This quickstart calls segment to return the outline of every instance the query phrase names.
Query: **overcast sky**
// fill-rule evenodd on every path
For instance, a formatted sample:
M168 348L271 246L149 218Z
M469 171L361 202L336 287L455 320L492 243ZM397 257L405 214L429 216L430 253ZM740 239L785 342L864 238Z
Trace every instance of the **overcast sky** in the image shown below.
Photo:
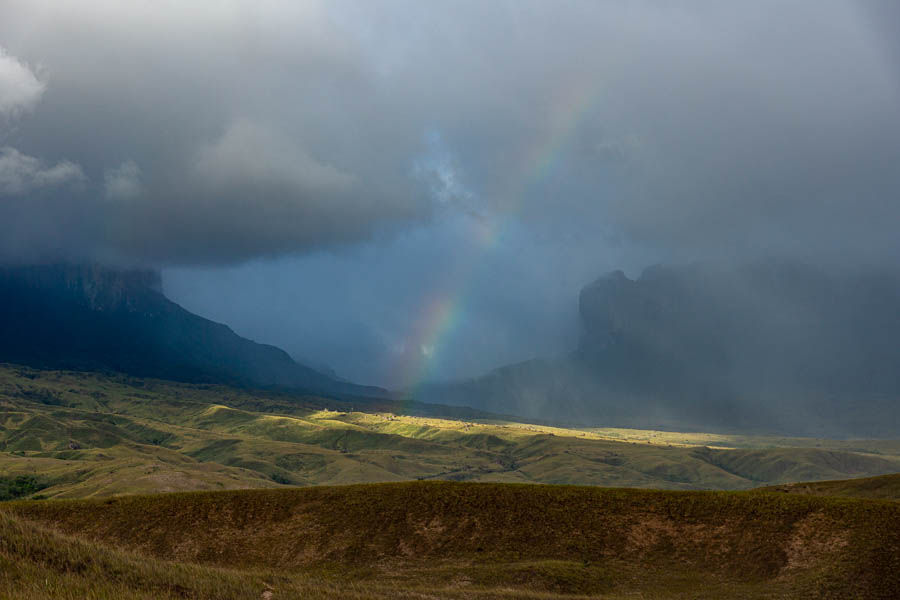
M227 323L243 335L282 346L299 359L330 366L349 379L385 385L479 374L506 362L565 352L577 340L577 293L580 286L614 267L636 275L647 264L784 255L845 264L900 261L900 12L893 1L624 2L528 1L95 1L0 0L0 261L95 261L162 268L169 296L201 314Z

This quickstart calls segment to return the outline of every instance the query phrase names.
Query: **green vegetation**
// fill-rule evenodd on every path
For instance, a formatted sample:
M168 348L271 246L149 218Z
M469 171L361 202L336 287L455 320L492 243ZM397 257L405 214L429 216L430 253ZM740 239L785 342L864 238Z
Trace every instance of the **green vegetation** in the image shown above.
M613 429L570 429L464 413L464 409L357 399L352 406L346 402L293 394L251 391L215 385L192 385L123 376L36 370L0 364L0 477L35 476L48 486L40 493L58 499L122 494L361 483L437 479L531 483L578 484L671 489L744 489L798 481L829 480L900 472L900 442L893 440L827 440Z
M331 487L184 493L104 499L7 503L0 514L0 584L0 596L14 598L261 598L266 591L270 598L561 598L602 594L604 598L894 598L900 596L900 503L755 492L680 492L567 486L409 482Z
M0 501L7 501L22 498L34 494L48 486L40 482L34 476L22 475L14 477L4 477L0 476Z

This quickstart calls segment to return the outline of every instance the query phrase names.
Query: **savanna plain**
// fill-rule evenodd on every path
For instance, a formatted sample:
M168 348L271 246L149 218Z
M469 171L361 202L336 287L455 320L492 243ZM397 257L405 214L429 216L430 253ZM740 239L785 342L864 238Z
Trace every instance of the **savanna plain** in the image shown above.
M900 477L900 442L893 440L842 440L550 426L461 409L385 400L331 399L270 391L251 391L216 385L193 385L119 375L36 370L7 364L0 368L0 496L9 501L0 505L0 591L5 598L586 598L896 598L900 593Z

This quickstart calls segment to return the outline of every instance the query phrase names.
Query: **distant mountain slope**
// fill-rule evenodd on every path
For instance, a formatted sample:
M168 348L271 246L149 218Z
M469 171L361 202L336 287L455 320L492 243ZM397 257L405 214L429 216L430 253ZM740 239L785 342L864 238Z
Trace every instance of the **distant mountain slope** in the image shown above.
M797 264L772 261L731 269L706 265L649 268L635 281L616 271L583 288L579 300L583 336L578 347L570 356L506 366L478 379L446 385L425 386L416 397L421 400L472 406L487 410L579 422L644 426L746 428L812 434L896 435L900 428L900 274L894 271L829 272Z
M350 384L293 361L287 353L273 346L259 344L236 335L230 328L193 314L167 299L162 293L158 272L132 271L91 266L50 265L0 268L0 360L34 366L83 370L107 369L135 375L193 382L216 382L252 386L281 386L323 393L378 395L384 390Z

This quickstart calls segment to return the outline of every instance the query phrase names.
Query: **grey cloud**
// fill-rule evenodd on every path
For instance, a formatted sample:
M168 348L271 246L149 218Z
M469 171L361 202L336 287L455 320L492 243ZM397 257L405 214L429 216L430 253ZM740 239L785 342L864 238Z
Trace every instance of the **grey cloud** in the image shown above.
M240 261L367 239L384 226L421 219L430 212L430 199L408 172L420 136L407 132L407 142L396 144L389 138L400 130L379 116L384 104L370 97L368 75L362 67L364 57L351 38L336 29L324 3L198 3L188 7L163 3L148 7L93 2L46 11L39 3L12 2L4 4L0 33L18 55L45 65L48 90L35 112L18 120L15 146L35 157L66 156L78 162L97 184L76 195L61 193L41 207L42 213L19 216L51 227L57 216L50 204L79 204L79 232L60 231L60 252L71 260L94 259L157 264L204 264ZM20 259L31 251L26 245L16 253ZM128 195L129 202L108 202ZM140 169L130 173L129 161Z
M98 187L79 198L89 230L103 233L90 247L125 260L174 264L218 264L370 240L384 229L428 220L449 192L466 213L519 220L540 236L596 237L596 251L621 242L672 260L780 253L872 259L900 251L891 223L900 219L895 199L900 191L900 96L891 27L859 3L840 1L722 5L658 2L515 2L300 2L156 4L149 6L87 2L46 11L40 1L5 3L0 33L19 65L41 63L48 85L40 105L18 123L16 148L36 157L69 157L99 182L129 159L140 166L141 197L127 206L96 202L109 188ZM453 169L421 167L430 154L428 132L437 131ZM73 242L72 253L87 251Z
M35 73L29 66L7 52L4 48L0 46L0 117L11 118L25 111L32 109L46 89L46 83L40 80Z
M294 190L300 194L313 194L347 190L354 181L353 176L342 172L332 166L319 163L307 151L290 140L264 127L244 119L232 123L220 139L200 149L193 168L200 181L218 188L227 188L231 186L278 186ZM314 202L316 197L309 199Z
M104 175L104 193L107 200L116 201L127 201L135 199L140 196L142 192L141 178L141 171L137 164L131 160L127 160L116 168L107 170Z
M61 161L54 165L49 166L36 157L26 155L11 147L7 146L0 148L0 196L19 196L43 189L58 187L80 182L85 179L85 175L79 166L67 160Z

